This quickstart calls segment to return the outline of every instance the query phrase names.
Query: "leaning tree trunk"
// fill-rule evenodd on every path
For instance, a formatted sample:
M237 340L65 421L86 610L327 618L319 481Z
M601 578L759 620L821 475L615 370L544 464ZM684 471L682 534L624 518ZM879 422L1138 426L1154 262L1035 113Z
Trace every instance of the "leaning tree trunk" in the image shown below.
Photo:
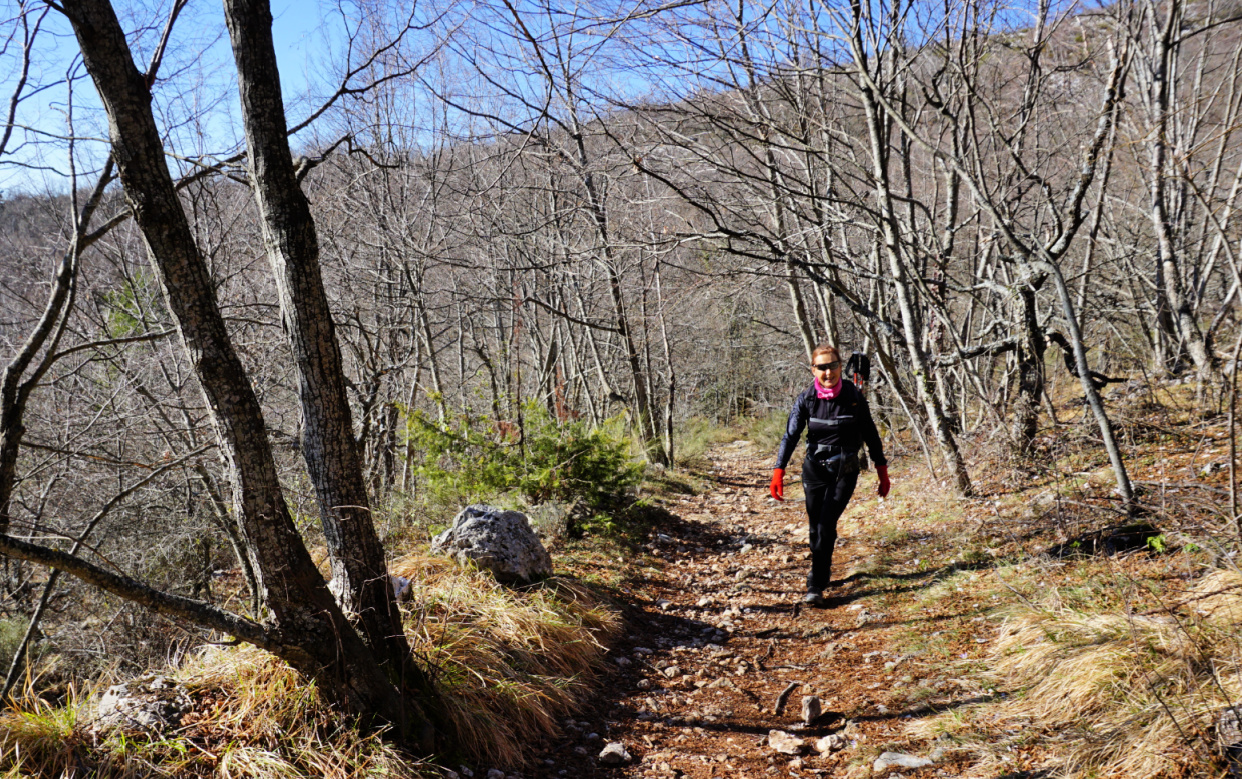
M375 529L348 401L342 358L321 274L318 238L310 208L296 174L289 145L278 70L271 31L272 18L268 0L225 0L225 14L236 62L252 187L258 204L267 253L274 270L281 311L297 366L302 415L302 451L317 497L332 570L332 588L344 609L355 617L370 648L418 688L431 689L412 659L387 573L384 551Z
M629 317L626 311L618 258L613 243L605 202L590 168L590 161L582 128L576 113L571 111L571 132L577 164L585 192L590 215L600 242L617 332L621 339L630 371L634 395L633 408L637 415L638 426L647 456L654 462L664 465L672 464L659 434L660 417L648 390L648 380L642 364Z
M1093 382L1080 327L1068 286L1060 269L1054 261L1047 260L1045 264L1052 275L1069 332L1076 369L1089 406L1096 418L1103 442L1115 475L1117 490L1128 512L1134 512L1138 509L1133 488L1114 431L1100 395Z
M177 195L165 158L146 80L135 67L123 30L108 0L74 0L63 5L79 43L85 67L93 79L108 118L113 152L128 203L160 278L165 301L177 322L179 335L212 412L224 460L235 476L234 505L265 609L263 631L244 630L244 622L236 620L239 638L261 645L316 682L324 695L354 714L404 727L406 716L400 694L337 605L296 530L280 484L258 399L230 338L216 300L214 284ZM5 537L2 551L58 566L86 580L157 609L169 610L181 599L147 597L131 581L64 558L68 556Z

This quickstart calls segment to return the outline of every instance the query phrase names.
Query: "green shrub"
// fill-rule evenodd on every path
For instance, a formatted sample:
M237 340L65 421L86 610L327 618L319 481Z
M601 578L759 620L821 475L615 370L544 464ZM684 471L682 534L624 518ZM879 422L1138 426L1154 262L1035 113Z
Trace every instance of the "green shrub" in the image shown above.
M105 324L109 337L119 338L137 335L146 331L146 322L153 314L158 316L161 306L158 290L158 283L149 271L139 270L132 278L124 281L119 288L107 290L103 294L103 301L105 305Z
M15 652L28 628L29 622L25 617L16 616L5 619L0 619L0 676L8 670Z
M443 424L419 412L407 414L406 436L422 460L414 465L423 503L435 506L454 506L495 499L510 493L530 506L552 501L578 505L594 513L620 506L628 489L640 483L644 467L631 456L629 440L624 435L623 419L614 419L593 430L583 421L560 422L552 418L542 405L526 403L521 428L483 416L463 416Z

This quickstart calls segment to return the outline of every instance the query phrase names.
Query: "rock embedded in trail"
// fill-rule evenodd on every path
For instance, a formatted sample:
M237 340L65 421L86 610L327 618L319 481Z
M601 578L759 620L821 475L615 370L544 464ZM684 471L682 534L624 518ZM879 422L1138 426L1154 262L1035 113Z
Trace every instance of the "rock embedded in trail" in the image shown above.
M797 755L801 752L805 742L802 738L797 737L783 731L777 730L770 730L768 737L768 744L775 751L782 754Z
M456 516L451 527L438 535L432 540L431 549L432 554L445 554L455 559L459 565L473 564L492 573L497 581L507 584L528 584L552 575L551 557L531 527L525 515L516 511L505 511L489 506L478 504L468 506Z
M821 699L817 696L811 695L802 697L801 713L803 724L809 727L822 716L823 711Z
M848 746L848 741L845 736L839 733L835 733L821 738L815 742L814 747L817 752L824 754L835 751L839 751Z
M884 618L884 614L878 614L871 612L863 606L858 611L856 617L856 626L861 628L871 623L880 621Z
M896 767L912 769L922 768L933 765L933 761L927 758L895 752L885 752L873 763L873 770L878 773Z
M605 765L624 765L629 763L633 758L621 742L609 742L598 755L599 762Z

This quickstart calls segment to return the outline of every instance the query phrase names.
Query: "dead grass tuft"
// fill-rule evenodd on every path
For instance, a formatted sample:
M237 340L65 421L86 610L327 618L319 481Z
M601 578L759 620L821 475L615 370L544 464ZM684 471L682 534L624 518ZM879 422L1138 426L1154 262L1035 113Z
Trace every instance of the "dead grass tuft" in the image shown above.
M1191 775L1220 753L1214 726L1223 708L1242 702L1242 647L1237 630L1242 624L1242 575L1234 571L1214 571L1204 577L1172 613L1136 615L1095 612L1062 606L1055 608L1024 607L1005 622L992 648L987 679L1008 695L976 709L972 721L950 714L915 727L924 738L946 730L960 737L983 761L979 768L1004 772L1014 752L1043 743L1052 761L1041 766L1069 778L1111 776L1139 778Z
M181 741L193 746L193 753L218 777L348 777L364 775L420 776L429 767L381 739L360 732L320 699L317 689L281 661L253 647L225 648L211 647L183 667L177 675L198 703Z
M416 654L433 670L444 698L447 723L460 747L468 753L503 766L522 765L524 745L556 730L556 720L577 703L604 659L604 639L618 628L617 614L605 608L581 584L556 578L523 592L499 585L487 574L462 569L444 558L413 555L395 561L389 570L414 582L410 624L406 625Z
M32 695L15 702L11 710L0 717L0 777L85 776L119 779L133 777L218 777L222 779L286 777L323 777L334 779L373 775L411 777L433 775L428 766L380 739L361 733L320 700L314 685L305 682L281 661L252 647L227 648L211 647L187 663L174 675L189 691L195 705L176 732L159 734L111 732L95 734L87 727L92 695L55 707Z
M0 714L0 776L7 777L72 775L78 766L75 732L79 708L75 696L71 696L71 702L64 706L53 706L32 693L29 686L23 695L9 702L9 708Z

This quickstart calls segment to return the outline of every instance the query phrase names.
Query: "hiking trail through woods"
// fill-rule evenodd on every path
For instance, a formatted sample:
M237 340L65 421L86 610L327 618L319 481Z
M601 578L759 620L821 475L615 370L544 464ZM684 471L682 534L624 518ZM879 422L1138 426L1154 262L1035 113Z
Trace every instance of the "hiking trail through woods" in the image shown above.
M676 498L668 507L675 520L654 530L646 549L652 558L645 577L630 580L624 630L610 650L599 692L562 727L561 737L536 746L526 777L618 777L843 776L847 773L912 777L961 775L964 768L934 742L913 740L905 732L910 721L987 699L988 693L971 680L952 679L954 665L981 656L993 628L971 595L931 600L917 597L953 566L918 558L895 561L885 551L895 536L890 507L875 498L875 471L862 474L854 499L841 520L827 610L801 605L808 565L807 520L796 473L789 481L785 503L776 504L768 498L771 454L743 440L711 450L710 487L700 495ZM930 558L933 527L919 528L917 520L900 532L904 557L922 548ZM600 750L613 741L623 745L630 758L624 765L604 766ZM911 633L944 637L933 652L911 648ZM805 696L819 696L823 713L808 726L803 721ZM876 764L888 752L901 753L914 768ZM897 476L893 492L911 489Z

